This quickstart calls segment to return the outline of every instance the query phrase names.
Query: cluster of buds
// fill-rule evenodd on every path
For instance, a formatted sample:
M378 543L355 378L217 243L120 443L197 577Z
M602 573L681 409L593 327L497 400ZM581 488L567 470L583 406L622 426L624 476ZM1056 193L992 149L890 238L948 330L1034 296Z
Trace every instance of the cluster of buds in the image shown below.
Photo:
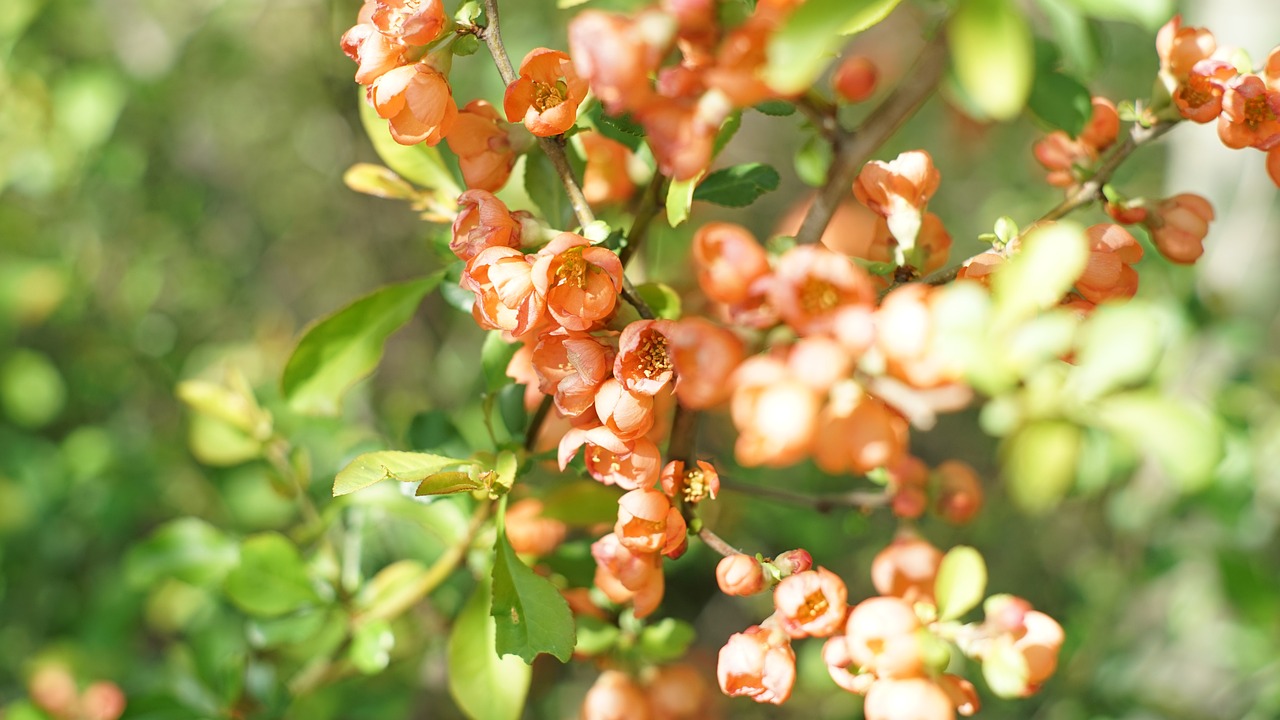
M719 717L716 707L715 696L699 669L687 664L674 664L650 669L637 680L619 670L607 670L600 675L587 693L580 711L580 720L713 720Z
M1274 182L1280 187L1280 47L1273 49L1262 67L1251 72L1243 72L1229 59L1235 52L1218 46L1215 38L1207 29L1182 26L1180 16L1175 16L1158 32L1156 44L1160 62L1160 77L1171 96L1178 113L1184 118L1203 124L1216 120L1219 138L1225 146L1235 149L1253 148L1267 153L1266 166Z
M87 686L82 692L78 689L76 679L65 666L56 663L42 664L28 680L28 692L32 703L49 716L58 720L115 720L123 714L126 706L126 698L122 690L114 683L107 681L96 681Z
M1104 97L1093 97L1090 119L1079 136L1074 138L1061 130L1054 131L1035 144L1033 151L1038 162L1048 170L1047 182L1056 187L1070 188L1083 180L1082 173L1097 162L1102 153L1116 142L1120 128L1120 118L1114 104Z
M744 23L726 31L718 24L716 3L701 0L668 0L630 16L593 10L581 13L569 23L569 44L575 68L610 115L630 114L643 127L661 173L683 181L705 172L711 161L715 136L733 110L780 97L761 77L768 41L799 4L796 0L761 0ZM673 46L679 50L679 63L662 67ZM854 86L866 85L866 79L847 81L855 92L870 92Z

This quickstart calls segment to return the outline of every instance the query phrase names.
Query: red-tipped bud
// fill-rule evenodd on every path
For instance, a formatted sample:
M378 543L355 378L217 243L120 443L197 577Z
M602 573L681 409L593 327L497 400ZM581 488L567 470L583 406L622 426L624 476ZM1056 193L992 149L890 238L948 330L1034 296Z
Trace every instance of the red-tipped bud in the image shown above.
M803 549L795 549L780 554L773 561L773 565L778 568L783 577L807 571L813 567L813 561L809 552Z
M843 99L849 102L859 102L865 100L874 93L877 83L877 69L870 59L863 56L853 55L843 60L832 79L833 86L837 94Z

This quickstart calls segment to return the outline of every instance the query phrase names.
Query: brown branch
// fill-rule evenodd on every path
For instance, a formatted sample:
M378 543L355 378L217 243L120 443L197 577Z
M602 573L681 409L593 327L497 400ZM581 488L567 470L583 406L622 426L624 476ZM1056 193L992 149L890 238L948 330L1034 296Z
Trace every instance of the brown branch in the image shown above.
M853 509L865 512L888 505L890 498L885 491L853 491L849 492L813 495L798 493L780 488L730 481L721 477L721 488L732 492L774 500L797 506L811 508L820 514L827 514L839 509Z
M709 547L716 552L723 556L728 557L745 553L736 549L709 529L703 527L698 532L698 537Z
M811 89L793 101L799 110L828 142L834 143L838 142L843 131L839 123L836 106Z
M524 442L524 447L526 451L533 452L543 424L549 415L553 402L553 395L544 395L539 405L530 421L526 431Z
M808 211L796 236L797 244L811 244L819 241L830 222L841 200L849 193L858 172L874 151L890 138L910 116L914 114L930 95L942 77L946 66L947 48L944 33L940 31L928 43L915 63L892 93L867 117L859 128L852 133L840 132L834 144L834 158L828 173L827 181Z
M634 219L625 239L625 245L619 254L624 267L638 250L653 220L663 210L668 183L666 177L656 170L649 184L645 189L634 213Z

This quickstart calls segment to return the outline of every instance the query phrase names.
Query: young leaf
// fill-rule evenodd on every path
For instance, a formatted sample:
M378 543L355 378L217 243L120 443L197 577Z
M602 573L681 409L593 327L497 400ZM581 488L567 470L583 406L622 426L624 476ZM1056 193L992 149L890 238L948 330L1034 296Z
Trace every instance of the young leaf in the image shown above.
M282 393L293 408L300 413L337 415L342 397L349 388L374 370L381 358L387 338L411 318L424 297L439 284L444 275L436 273L427 277L381 288L317 322L307 329L287 362L282 379Z
M834 55L844 41L843 36L864 30L880 21L898 4L899 0L809 0L795 10L769 43L767 50L768 61L764 73L765 81L773 88L783 94L796 94L808 89L821 73L828 59Z
M128 554L125 564L125 577L130 586L140 589L148 587L167 577L172 577L192 585L207 586L218 584L238 563L239 549L236 543L217 528L198 518L188 517L174 520L160 527L150 537L134 546Z
M1029 670L1026 658L1014 645L1011 636L1001 635L993 639L983 656L982 665L983 677L987 684L996 695L1003 698L1016 698L1025 695L1028 683Z
M672 181L669 185L665 204L669 226L674 228L683 223L688 217L690 208L698 182L704 175L700 174L690 179L679 181Z
M1013 258L995 271L992 276L992 291L996 313L995 325L1020 320L1057 304L1065 293L1069 291L1085 268L1089 254L1087 242L1079 226L1064 221L1034 230L1021 240L1021 249Z
M398 451L378 451L359 455L336 475L333 491L335 497L351 493L386 479L394 479L403 482L418 482L438 473L448 467L471 462L466 460L425 453Z
M241 544L240 565L226 576L223 587L232 602L249 614L268 617L283 615L319 601L300 554L292 542L282 535L273 532L252 536Z
M644 628L640 634L638 646L643 656L648 662L659 663L672 662L684 656L696 634L692 624L672 618L665 618Z
M746 163L718 170L707 176L696 188L693 194L693 200L709 202L729 207L744 207L749 205L765 193L773 191L778 187L780 180L777 170L768 165L757 163Z
M532 668L517 657L501 657L495 651L496 632L494 619L490 615L491 589L487 581L477 586L455 621L448 642L448 683L450 694L465 714L474 720L519 720L531 682Z
M572 222L572 211L558 175L550 158L538 148L526 154L524 185L528 195L542 213L543 217L553 228L568 228Z
M1099 403L1092 421L1144 450L1155 458L1168 475L1177 482L1183 492L1194 492L1202 489L1213 480L1215 470L1223 454L1221 430L1211 415L1172 398L1149 392L1136 391L1112 396Z
M491 613L496 622L496 648L499 655L516 654L527 663L531 663L539 653L548 653L565 663L571 657L576 640L572 614L564 598L550 581L538 575L521 561L505 537L505 529L499 522L499 531L495 543L495 558L493 570L493 600Z
M727 117L721 126L713 142L713 157L717 157L726 145L730 142L740 129L742 120L742 114L741 110L736 110Z
M939 620L945 621L959 618L972 609L983 599L987 581L987 570L981 554L972 547L958 546L953 548L943 557L936 576L935 589Z
M1070 377L1071 386L1082 398L1097 398L1124 387L1140 383L1148 378L1155 369L1164 352L1160 318L1152 308L1138 301L1134 301L1121 305L1106 305L1099 307L1082 326L1077 344L1075 366Z
M1040 120L1052 128L1062 130L1073 137L1078 136L1083 130L1092 114L1091 94L1087 88L1072 77L1056 71L1043 69L1038 71L1027 102L1029 110Z
M1003 451L1003 467L1012 500L1025 511L1036 514L1042 513L1056 506L1074 482L1082 440L1080 427L1060 421L1040 421L1025 426L1007 439Z
M366 675L378 674L390 664L390 653L395 644L395 638L389 623L383 619L358 626L353 632L348 657L357 670Z
M445 164L442 156L436 148L421 144L410 146L401 145L390 136L387 121L377 115L376 111L365 99L365 90L362 86L359 90L359 104L361 123L377 154L388 167L402 178L422 187L438 191L442 196L453 198L461 194L462 190Z
M1031 90L1034 72L1034 54L1033 37L1027 21L1012 0L962 0L949 26L950 47L957 79L967 95L982 111L995 120L1010 120L1021 112Z

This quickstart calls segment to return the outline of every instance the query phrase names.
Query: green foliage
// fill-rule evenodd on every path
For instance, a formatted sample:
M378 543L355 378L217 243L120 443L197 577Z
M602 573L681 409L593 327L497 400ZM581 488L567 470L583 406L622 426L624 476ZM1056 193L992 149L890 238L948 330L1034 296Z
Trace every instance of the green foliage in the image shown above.
M996 120L1010 120L1021 112L1032 89L1035 70L1032 34L1026 19L1012 0L962 0L949 25L949 40L956 76L967 95L983 113Z
M698 184L702 176L700 175L686 180L674 181L669 184L665 204L668 222L671 227L677 227L688 219L689 210Z
M386 479L393 479L403 482L430 482L432 488L443 488L459 484L457 488L446 492L457 492L480 487L467 487L475 481L455 477L458 473L446 473L444 477L436 478L445 468L467 464L471 461L425 453L398 451L379 451L360 455L338 473L333 486L333 493L335 497L351 493Z
M350 387L373 371L382 355L387 338L411 318L424 297L440 283L444 273L437 273L425 278L384 287L354 302L312 325L303 335L285 367L281 384L283 393L294 409L305 413L336 414L343 396Z
M437 192L442 197L452 202L462 191L444 162L442 155L436 148L421 144L406 146L395 141L387 131L387 121L379 117L372 105L365 100L365 91L361 87L357 101L360 109L360 119L366 134L374 149L387 167L403 178L424 188Z
M553 227L564 229L572 227L573 221L572 208L565 194L554 165L550 158L539 150L534 150L525 155L524 189L541 213L543 218Z
M501 656L495 651L496 627L490 612L492 590L487 582L476 587L455 621L448 641L449 692L460 708L471 718L478 720L515 720L521 716L531 681L532 667L517 656Z
M985 593L987 580L987 569L981 554L972 547L958 546L948 551L940 563L936 577L934 594L937 602L939 620L952 620L960 618L980 603Z
M156 584L163 578L174 578L193 585L209 587L219 585L229 572L239 564L240 550L235 542L218 529L198 518L179 518L161 527L146 540L136 545L129 553L125 567L125 573L131 585L142 588Z
M296 546L283 536L276 533L265 533L250 537L241 544L239 565L229 572L224 581L224 588L231 601L249 614L266 617L280 616L318 602L319 598Z
M496 622L496 647L499 655L516 655L530 664L538 654L547 653L563 662L568 662L576 641L572 614L566 601L548 580L538 575L521 561L507 540L500 520L497 535L492 579L493 594L491 614Z
M767 52L768 58L764 76L769 85L784 94L799 93L812 85L829 59L845 40L844 36L863 31L884 19L901 0L809 0L792 13L779 32L770 39Z
M756 201L760 196L777 189L780 179L777 170L770 166L759 163L747 163L714 171L699 183L693 193L693 199L729 207L745 207Z

